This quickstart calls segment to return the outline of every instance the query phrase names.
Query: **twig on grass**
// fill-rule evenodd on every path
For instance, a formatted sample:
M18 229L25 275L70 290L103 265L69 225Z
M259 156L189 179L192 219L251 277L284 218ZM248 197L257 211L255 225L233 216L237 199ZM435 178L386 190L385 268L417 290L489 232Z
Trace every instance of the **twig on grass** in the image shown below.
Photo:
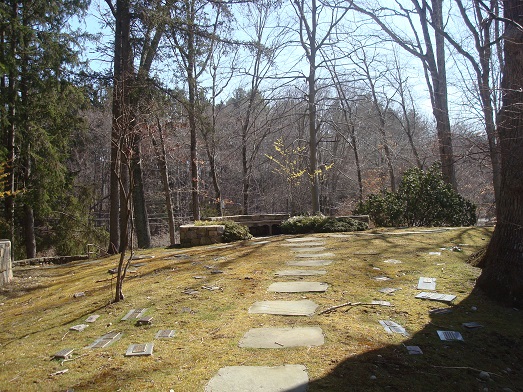
M332 306L318 313L318 315L329 313L337 309L342 307L353 306L389 306L378 303L372 303L352 302L348 302L338 305Z

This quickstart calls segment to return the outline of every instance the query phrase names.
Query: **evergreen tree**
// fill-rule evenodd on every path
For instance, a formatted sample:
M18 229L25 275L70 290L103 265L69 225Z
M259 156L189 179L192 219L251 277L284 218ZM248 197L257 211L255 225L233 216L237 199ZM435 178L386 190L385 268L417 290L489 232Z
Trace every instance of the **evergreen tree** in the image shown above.
M79 36L68 30L68 18L87 10L88 0L67 0L50 2L42 0L26 1L5 0L0 7L0 24L1 120L1 131L5 147L2 151L2 159L8 161L6 190L13 194L18 188L24 191L17 198L22 208L15 208L14 195L6 198L4 215L9 226L9 238L16 244L17 233L21 231L27 257L35 257L37 242L35 222L46 220L59 208L63 195L71 190L71 179L65 164L68 155L70 131L82 125L78 112L84 100L81 91L74 86L68 71L79 62L74 46Z

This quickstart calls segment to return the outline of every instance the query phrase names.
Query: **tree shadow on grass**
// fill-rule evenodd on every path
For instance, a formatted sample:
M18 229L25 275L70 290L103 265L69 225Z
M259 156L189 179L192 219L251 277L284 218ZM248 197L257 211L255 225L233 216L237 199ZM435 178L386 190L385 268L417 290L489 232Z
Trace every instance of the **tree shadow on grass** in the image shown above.
M446 391L523 391L523 312L509 308L504 308L486 298L480 290L474 290L468 297L454 306L448 307L453 312L446 314L431 315L431 321L422 329L411 335L401 344L389 345L379 349L348 357L335 365L326 376L310 381L309 392L322 391L338 392L343 391L411 391L415 392ZM465 341L441 341L437 334L437 330L459 331ZM407 346L419 346L423 352L422 356L408 354ZM473 321L480 323L483 327L469 330L462 324ZM441 306L436 302L427 300L427 310ZM378 333L387 333L382 330Z

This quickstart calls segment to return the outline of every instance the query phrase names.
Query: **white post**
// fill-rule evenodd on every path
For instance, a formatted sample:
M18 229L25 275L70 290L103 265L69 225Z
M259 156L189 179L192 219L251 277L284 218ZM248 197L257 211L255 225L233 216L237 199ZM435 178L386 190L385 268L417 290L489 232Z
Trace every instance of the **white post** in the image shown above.
M0 287L1 287L8 283L12 280L13 276L12 271L11 248L11 242L8 240L0 240Z

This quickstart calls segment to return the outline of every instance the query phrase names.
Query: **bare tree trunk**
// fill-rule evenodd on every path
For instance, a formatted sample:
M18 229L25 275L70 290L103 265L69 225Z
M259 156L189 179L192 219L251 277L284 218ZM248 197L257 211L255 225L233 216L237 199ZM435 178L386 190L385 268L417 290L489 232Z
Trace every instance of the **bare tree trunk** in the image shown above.
M135 134L133 136L133 151L131 163L131 169L133 180L132 182L133 186L132 191L134 219L135 225L138 248L144 249L151 247L151 235L147 210L146 206L145 193L143 179L143 175L141 163L141 135Z
M160 170L167 213L168 219L169 231L170 245L174 245L176 242L176 232L171 193L169 182L169 176L167 164L167 157L164 140L162 127L158 118L157 121L157 126L160 144L159 146L151 131L150 133L153 145L155 149L158 165Z
M481 288L491 297L510 305L519 307L523 306L523 174L521 169L523 157L523 108L521 104L523 100L523 39L523 5L521 1L504 0L504 14L506 22L504 45L504 54L503 77L501 86L503 94L503 105L498 116L498 129L500 146L501 168L501 180L500 195L497 212L497 222L493 236L488 246L484 260L485 266L476 284Z

